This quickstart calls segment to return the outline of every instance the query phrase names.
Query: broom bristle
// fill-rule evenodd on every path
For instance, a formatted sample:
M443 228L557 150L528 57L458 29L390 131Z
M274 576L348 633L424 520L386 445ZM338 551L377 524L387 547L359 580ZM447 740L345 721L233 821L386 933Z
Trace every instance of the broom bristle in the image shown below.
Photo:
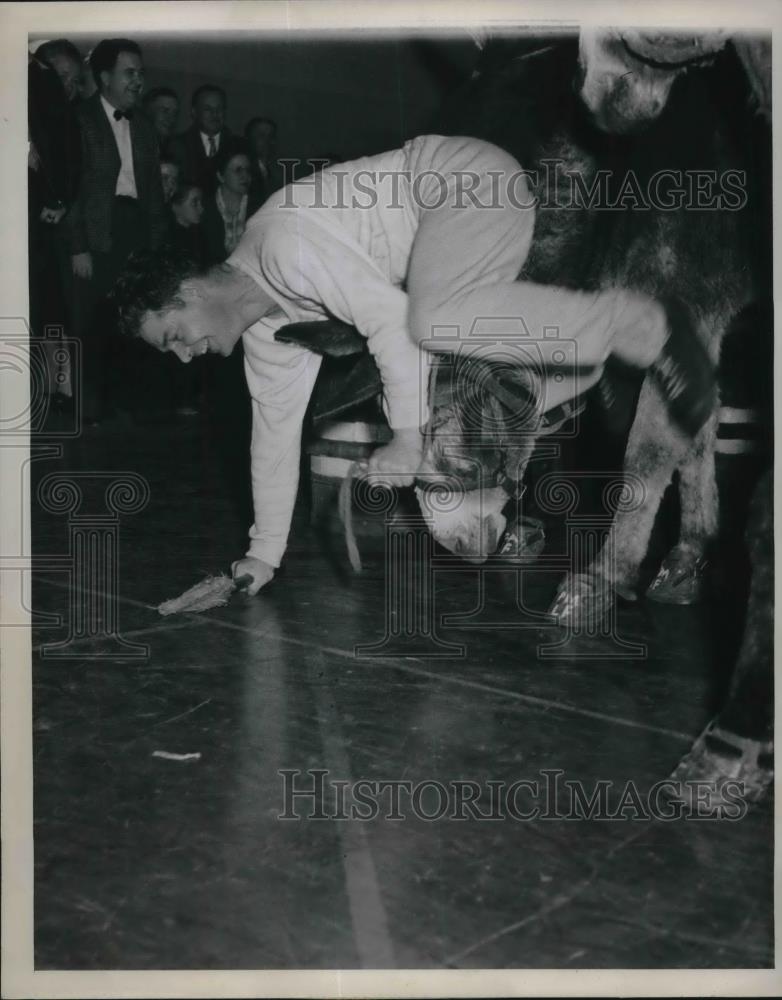
M178 597L161 603L158 607L159 613L165 616L178 613L195 613L227 605L235 587L235 582L229 577L223 574L215 576L210 575L184 592Z

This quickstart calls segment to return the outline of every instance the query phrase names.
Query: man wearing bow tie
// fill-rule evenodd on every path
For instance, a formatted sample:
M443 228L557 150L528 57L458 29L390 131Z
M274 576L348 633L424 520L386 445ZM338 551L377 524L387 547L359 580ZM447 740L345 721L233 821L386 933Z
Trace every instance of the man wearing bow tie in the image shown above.
M107 392L115 389L109 374L123 371L123 377L116 380L118 389L135 381L126 370L128 359L106 311L105 298L129 255L136 250L157 247L166 238L167 226L159 165L158 142L153 126L143 115L135 113L142 94L144 74L140 47L128 39L104 39L93 49L89 64L99 91L78 108L82 148L82 175L80 191L69 217L73 271L76 278L76 301L84 370L83 403L86 416L100 419L104 412ZM133 410L134 400L116 398L119 408Z

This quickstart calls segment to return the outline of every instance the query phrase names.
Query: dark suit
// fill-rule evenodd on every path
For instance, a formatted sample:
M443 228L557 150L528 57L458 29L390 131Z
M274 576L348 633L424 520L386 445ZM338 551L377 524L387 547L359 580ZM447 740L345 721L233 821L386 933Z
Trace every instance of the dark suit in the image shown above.
M156 367L142 358L138 346L124 343L117 333L116 322L106 298L130 254L137 250L157 247L164 242L168 232L168 218L164 202L160 171L157 134L151 124L141 113L134 114L129 124L137 199L117 197L115 193L121 166L121 159L115 136L98 93L79 106L77 113L81 131L82 171L79 193L68 218L71 251L73 255L89 252L92 258L92 279L75 279L74 306L77 331L82 341L84 408L88 415L101 416L105 411L109 394L123 410L134 409L135 401L147 395L146 389L154 379Z
M211 194L216 188L217 183L213 159L207 156L198 127L194 125L169 141L169 154L180 167L180 177L182 181L198 184L206 194ZM223 150L225 142L234 142L235 138L228 129L223 129L219 134L219 142L218 151Z
M100 95L96 93L79 106L77 113L81 131L82 169L80 191L69 217L72 253L110 253L116 233L112 234L112 222L116 185L121 165L120 156L111 126L102 105ZM164 241L168 230L168 219L164 202L160 172L157 134L149 121L141 113L136 113L130 123L134 171L142 242L145 247L156 247Z
M267 167L266 175L261 170L257 160L251 158L251 174L252 178L250 192L250 196L259 207L274 192L280 189L293 180L292 171L289 164L287 174L285 168L279 161L272 161Z
M28 121L29 137L37 155L36 169L28 169L28 231L30 318L32 334L40 337L47 327L70 328L70 259L67 227L64 219L56 224L41 221L41 213L44 208L59 210L69 208L75 199L79 186L80 152L79 130L73 107L69 103L60 79L54 70L34 58L28 62Z
M38 169L29 176L30 186L31 210L36 220L43 206L54 208L71 206L79 187L80 157L79 129L74 110L68 100L61 82L54 69L32 58L28 64L28 121L29 137L35 148L39 159Z

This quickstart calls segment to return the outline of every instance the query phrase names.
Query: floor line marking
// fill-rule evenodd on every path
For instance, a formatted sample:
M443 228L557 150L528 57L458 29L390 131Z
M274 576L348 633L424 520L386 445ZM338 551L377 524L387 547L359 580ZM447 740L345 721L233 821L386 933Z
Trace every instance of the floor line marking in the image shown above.
M579 881L569 893L560 894L531 913L520 919L502 927L446 958L444 964L447 968L458 967L458 963L471 954L500 939L542 919L557 910L568 906L594 884L613 856L648 833L646 827L635 831L611 847L603 858L596 859L592 866L592 871L587 877Z
M365 825L360 819L336 820L342 851L342 858L355 945L362 969L392 969L396 966L393 947L385 909ZM349 812L352 800L351 790L353 782L338 713L329 702L329 687L319 682L316 672L328 678L328 667L321 652L313 658L308 669L310 684L316 703L319 733L328 771L349 783L345 789L345 809Z
M371 662L391 666L398 671L456 686L480 691L546 710L552 709L625 727L671 737L690 745L697 734L682 732L581 707L565 702L542 698L504 688L496 687L473 680L433 672L420 667L410 665L392 657L373 657ZM286 635L272 633L272 637L279 641L303 648L320 651L359 664L368 662L356 657L352 651ZM215 617L210 614L201 613L197 616L191 615L192 623L208 622L222 628L242 632L249 635L266 636L270 633ZM123 597L117 597L120 602L156 611L157 607ZM70 589L70 584L39 578L43 581L61 589ZM84 592L102 594L100 591L88 590ZM161 633L166 630L164 626L159 629Z
M124 639L181 630L194 626L203 626L207 622L195 620L172 622L165 625L150 626L117 633ZM107 636L101 635L97 636L73 639L69 645L76 647L87 646L99 642ZM53 644L50 642L41 642L32 646L32 653L39 653L43 647ZM42 629L47 626L35 626Z
M409 665L391 657L373 657L371 662L393 667L399 671L453 685L504 697L545 710L554 709L614 724L672 737L690 745L697 734L689 734L674 730L619 717L554 700L541 698L504 688L493 686L472 680L429 671L421 667ZM366 660L357 657L351 651L285 635L276 635L277 640L301 647L325 653L349 660L355 664L366 664ZM211 622L223 628L260 635L255 629L219 619L209 618Z

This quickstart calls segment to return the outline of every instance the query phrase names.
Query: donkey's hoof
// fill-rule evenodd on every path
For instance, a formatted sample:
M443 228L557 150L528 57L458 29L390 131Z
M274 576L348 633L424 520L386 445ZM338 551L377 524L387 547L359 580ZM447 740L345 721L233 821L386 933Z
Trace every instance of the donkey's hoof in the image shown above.
M599 627L613 606L615 595L611 584L601 576L586 574L569 574L561 584L549 612L555 619L557 625L573 629L590 631Z
M709 786L709 802L716 806L741 799L750 803L759 802L769 791L773 782L773 743L741 737L713 722L709 724L671 774L671 782L676 786L670 797L693 804L699 793L699 787ZM726 795L728 783L731 795Z
M673 549L665 559L646 593L649 599L662 603L680 605L688 605L697 603L703 598L706 563L705 559Z

